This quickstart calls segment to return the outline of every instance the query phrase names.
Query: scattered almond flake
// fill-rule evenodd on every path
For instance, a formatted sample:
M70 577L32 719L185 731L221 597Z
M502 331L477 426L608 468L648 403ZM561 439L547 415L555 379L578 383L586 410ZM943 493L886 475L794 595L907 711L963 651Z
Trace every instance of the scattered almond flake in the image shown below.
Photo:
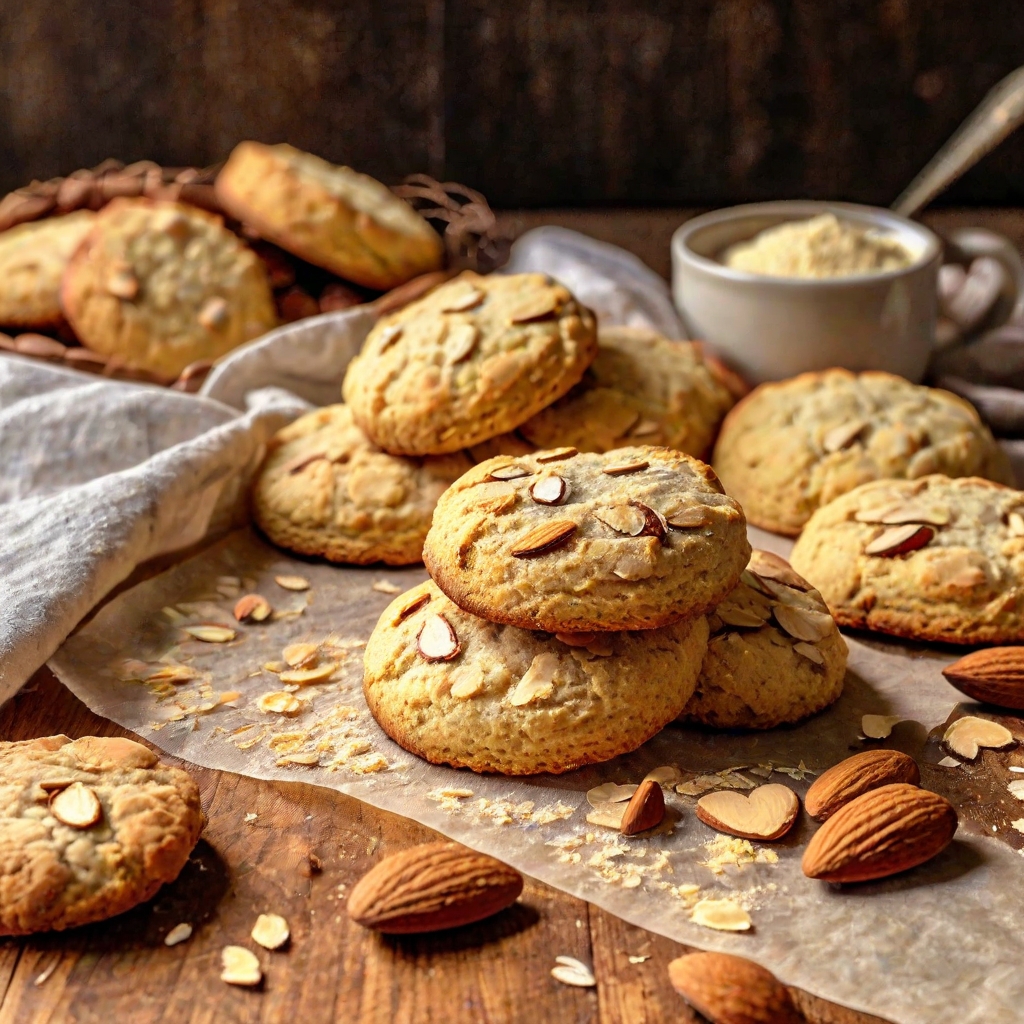
M288 667L286 663L282 661L270 661L263 664L262 669L266 671L277 674L283 671Z
M174 663L166 663L151 670L145 678L147 682L166 681L176 683L182 683L192 681L201 678L201 673L192 666Z
M802 759L796 768L780 766L769 766L776 772L784 774L796 781L803 781L809 776L814 776L820 774L820 771L813 771L806 766ZM757 774L752 768L751 774Z
M650 955L629 955L627 961L631 964L641 964L652 958Z
M669 883L656 881L654 884L656 888L669 893L673 897L679 900L690 910L698 901L701 890L699 885L692 883L685 883L678 885L673 885Z
M217 703L221 705L227 704L231 704L239 699L242 695L240 691L227 691L217 695Z
M301 749L308 739L308 732L283 732L269 738L268 746L273 752L280 755L293 753Z
M317 663L319 652L319 644L306 642L287 645L282 651L282 656L288 667L292 668L309 667Z
M617 830L621 827L622 819L628 804L624 801L603 803L593 808L586 816L586 821L591 824Z
M954 721L946 730L943 736L943 742L955 753L966 759L971 760L977 757L981 748L996 749L1005 748L1015 742L1015 737L1007 728L993 721L974 716L964 716Z
M721 784L721 778L717 775L702 775L688 782L677 784L675 788L677 793L686 796L699 796L709 791L719 787Z
M1007 787L1008 791L1017 799L1024 800L1024 780L1019 780L1017 781L1011 781Z
M222 948L222 970L220 976L221 980L230 984L249 987L258 985L262 979L262 971L257 957L249 950L241 946L229 945Z
M1019 766L1013 765L1015 766L1009 766L1008 770L1012 773L1024 773L1024 766Z
M258 816L257 812L247 812L244 817L244 823L251 823L256 821Z
M720 835L703 844L708 858L698 864L707 868L715 875L724 875L726 867L733 866L742 870L747 864L777 864L779 858L775 850L765 847L755 848L749 840Z
M310 586L310 582L303 577L296 575L278 575L274 577L276 583L281 587L286 590L299 592L308 590Z
M559 956L555 958L556 965L551 971L552 977L565 984L580 987L593 987L597 984L595 978L590 968L579 960L569 956Z
M753 781L733 771L720 773L720 780L719 784L720 788L743 790L755 789L756 785Z
M678 768L671 766L661 766L651 771L645 776L643 781L656 781L659 785L670 787L676 784L681 779L681 773Z
M397 594L401 592L401 588L390 581L385 579L375 580L371 587L372 590L381 593L391 595Z
M326 681L338 668L338 662L328 661L314 667L291 669L282 671L279 676L280 680L284 683L304 686Z
M519 681L509 698L509 702L512 706L519 707L550 696L554 688L554 678L560 664L557 654L546 652L535 656L526 672Z
M183 627L184 631L196 639L209 643L224 643L233 640L238 635L234 629L220 624L197 624Z
M549 805L533 813L532 820L539 825L544 825L549 824L555 821L566 820L574 814L575 809L571 806L559 801L553 805Z
M257 919L250 933L251 938L259 945L268 950L277 950L281 948L288 942L290 935L288 924L284 918L276 914L260 914Z
M189 923L183 922L176 925L168 931L164 938L164 944L169 947L174 946L189 939L193 932L193 926Z
M276 610L271 614L270 621L274 622L294 619L300 617L305 611L305 605L300 607L288 609L280 609Z
M938 763L937 761L938 766L952 768L958 767L962 766L962 762L955 759L949 756L944 756Z
M176 608L170 606L166 606L160 610L164 616L175 625L180 625L187 621L187 616L183 614Z
M234 743L238 750L248 750L260 743L268 734L268 730L264 728L256 735Z
M772 763L756 765L755 767L748 769L749 773L765 779L769 778L774 770Z
M1011 822L1011 827L1021 833L1024 833L1024 818L1018 819ZM1024 856L1024 853L1021 854Z
M871 739L884 739L890 736L893 726L905 720L904 716L898 715L890 716L867 714L862 717L861 727L864 737Z
M257 706L263 713L275 713L289 716L298 714L302 709L302 703L289 693L276 691L263 694L257 700Z
M752 923L748 913L740 905L729 899L701 899L694 907L690 919L696 924L717 930L728 931L745 931L750 929Z
M277 759L275 764L280 767L291 765L309 766L318 764L320 756L317 752L300 752L282 756Z
M350 771L360 775L371 774L386 770L389 766L389 763L383 755L378 752L369 753L352 759L347 765Z
M607 803L613 803L629 800L637 789L637 785L605 783L588 791L586 795L588 803L595 808Z
M55 959L50 962L35 979L33 983L35 987L40 987L49 979L59 964L61 957L58 955Z

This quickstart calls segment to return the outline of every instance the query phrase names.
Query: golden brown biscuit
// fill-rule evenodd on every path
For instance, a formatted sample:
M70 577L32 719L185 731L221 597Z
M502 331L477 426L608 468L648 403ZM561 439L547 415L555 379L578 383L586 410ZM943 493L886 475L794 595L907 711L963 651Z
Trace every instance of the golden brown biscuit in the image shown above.
M1007 483L1013 482L1008 460L971 404L949 392L911 384L902 378L882 372L852 373L843 369L831 369L759 386L727 415L714 452L714 465L728 491L741 503L750 523L786 535L797 535L814 510L865 482L888 478L917 478L938 472L955 477L977 475Z
M71 257L92 226L95 216L92 211L84 210L62 216L54 217L21 225L0 233L0 324L7 326L41 328L55 326L63 320L60 299L61 280Z
M911 481L889 480L864 484L815 512L792 551L792 566L819 589L839 625L868 629L918 640L970 644L1018 643L1024 640L1024 493L985 480L934 475Z
M185 204L137 199L114 200L97 215L92 229L69 263L61 291L64 311L83 345L130 366L173 378L193 361L215 359L276 325L276 312L262 261L213 215Z
M248 140L237 145L215 181L217 195L226 210L286 250L351 281L373 289L388 290L416 276L441 267L444 247L439 236L412 207L375 179L344 166L338 166L284 144L270 146Z
M395 313L380 319L370 332L359 355L349 365L342 392L358 425L382 448L402 455L441 454L472 446L510 431L571 388L579 379L596 354L594 317L562 286L542 274L481 276L467 271Z
M608 760L638 747L677 715L691 695L708 636L703 616L657 630L559 638L487 622L457 608L430 580L397 597L382 614L364 652L364 695L377 722L398 744L429 761L508 775L564 772L585 764Z
M162 885L177 877L199 837L204 821L197 784L185 771L159 763L157 755L139 743L119 738L84 737L73 741L61 735L27 741L0 743L0 767L4 796L0 820L0 934L15 935L67 928L115 916L152 897Z
M721 421L735 401L729 389L717 376L715 364L706 360L698 343L671 341L650 328L617 326L599 328L597 356L580 382L569 393L521 425L519 432L539 449L571 444L582 451L604 452L632 444L666 446L703 459L708 454Z
M768 552L755 550L739 584L708 617L711 635L695 692L680 718L719 728L767 729L800 720L825 708L839 698L843 687L848 648L820 594L781 558Z
M476 466L454 483L440 499L424 549L424 560L433 579L452 600L475 615L527 629L580 632L652 628L701 613L718 603L737 583L750 555L742 509L723 492L710 467L688 456L666 448L634 447L603 454L577 453L571 448L543 451L521 457L496 457Z
M340 404L312 411L278 432L268 445L269 452L253 484L253 509L256 522L273 543L300 554L321 556L338 563L367 564L380 561L398 565L419 562L434 508L441 493L471 465L463 453L434 458L414 459L393 456L381 451L354 425L348 407Z

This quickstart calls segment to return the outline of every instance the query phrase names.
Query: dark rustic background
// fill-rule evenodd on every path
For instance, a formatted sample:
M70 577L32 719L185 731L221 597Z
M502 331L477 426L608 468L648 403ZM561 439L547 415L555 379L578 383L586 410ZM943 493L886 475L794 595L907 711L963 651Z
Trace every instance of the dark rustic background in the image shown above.
M217 162L241 139L286 140L389 181L418 169L479 187L498 207L704 205L774 197L830 197L888 204L997 79L1024 61L1024 0L440 0L0 0L0 190L114 157L176 164ZM954 204L1024 205L1024 138L1021 133L969 174L946 198Z

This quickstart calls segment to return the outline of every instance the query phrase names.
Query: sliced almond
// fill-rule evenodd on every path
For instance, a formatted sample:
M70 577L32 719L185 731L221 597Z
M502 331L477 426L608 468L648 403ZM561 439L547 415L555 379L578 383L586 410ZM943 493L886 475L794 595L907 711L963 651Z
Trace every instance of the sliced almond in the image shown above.
M460 320L449 323L445 339L445 359L451 365L457 364L470 356L476 347L479 336L478 330L475 324Z
M292 693L281 691L276 691L263 694L257 700L257 707L264 713L274 713L289 716L298 714L303 709L303 703L296 698Z
M793 650L802 656L815 664L820 666L824 665L824 655L815 647L809 643L802 641L793 645Z
M630 462L622 463L603 468L602 471L605 475L616 476L629 474L641 471L649 467L649 460L637 460Z
M813 589L809 583L793 570L790 564L782 557L770 552L757 549L752 552L748 570L763 582L772 581L792 589L805 592Z
M229 944L222 949L222 970L220 976L221 980L229 984L247 987L259 985L262 979L262 971L257 957L249 950L243 947Z
M1024 536L1024 515L1015 511L1009 513L1007 517L1007 524L1011 536Z
M396 625L404 620L428 603L431 599L430 593L424 592L412 599L398 611L395 621Z
M308 580L298 575L276 575L275 582L284 589L291 591L299 592L308 590L310 585Z
M604 507L592 512L595 518L617 532L629 536L639 536L646 526L646 517L640 507L631 503Z
M888 716L867 714L862 716L861 729L864 737L871 739L884 739L889 737L894 726L905 720L903 715Z
M818 643L834 632L836 628L834 620L827 612L819 612L808 609L785 604L778 604L772 610L776 621L783 630L794 639L811 643Z
M530 488L530 494L534 501L540 504L551 506L558 505L564 499L567 489L566 481L556 474L539 478Z
M557 956L556 965L551 971L551 976L564 984L579 987L592 987L596 986L596 980L590 968L577 959L569 956Z
M139 283L137 279L128 268L118 268L107 276L105 284L107 292L114 297L130 301L138 295Z
M682 778L681 773L677 767L665 765L652 770L645 776L643 781L653 781L662 786L672 787Z
M587 814L586 819L587 823L619 831L627 805L627 801L604 802L596 806Z
M483 690L484 684L484 679L482 671L478 666L467 666L460 675L453 683L450 690L451 696L457 699L469 699Z
M146 676L146 682L152 682L167 681L175 683L182 683L198 678L199 674L193 667L179 664L165 664Z
M327 459L327 454L324 452L314 452L312 453L304 453L296 456L284 464L281 468L281 472L293 475L314 462Z
M471 285L467 290L455 294L444 303L441 312L463 312L478 306L485 297L485 293Z
M560 664L557 655L547 652L534 656L529 667L516 686L509 699L511 706L522 706L550 696L554 688L554 678Z
M558 293L551 289L547 289L524 299L516 308L509 318L509 322L514 325L526 323L553 315L557 312L559 304Z
M864 553L871 556L894 557L922 548L930 542L935 535L935 529L928 525L910 524L895 526L885 530L865 546Z
M491 479L505 481L516 479L532 475L532 471L523 465L516 463L511 463L504 466L497 467L488 474Z
M313 667L288 669L280 673L279 677L282 683L300 686L310 685L326 681L338 669L338 663L334 661L326 661Z
M664 540L667 531L665 522L661 515L653 509L645 504L634 500L629 503L641 512L644 517L644 525L640 532L640 536L653 536L660 540Z
M595 808L607 803L628 802L638 789L638 785L606 783L590 789L586 795L588 803Z
M512 557L523 558L533 557L545 554L567 542L578 528L573 520L550 520L530 531L516 542L511 550Z
M43 780L39 782L39 786L45 793L49 794L57 792L70 786L76 780L68 778L63 779L59 779Z
M376 592L390 595L394 595L401 592L401 588L389 580L381 579L373 582L371 589Z
M184 631L196 639L209 643L222 643L231 641L237 636L236 631L229 627L217 624L197 624L183 627Z
M950 521L950 513L948 509L940 506L902 505L890 509L884 512L879 520L883 525L926 524L937 526L946 526Z
M561 461L578 455L578 449L571 446L567 446L539 452L534 455L537 462L544 463L548 463L556 461Z
M765 625L768 621L766 616L761 616L755 611L740 607L726 602L716 608L714 613L727 625L740 628L759 628Z
M752 924L749 914L740 905L729 899L705 899L700 900L693 908L690 919L696 924L721 931L748 931Z
M387 325L381 329L378 335L377 346L376 350L378 354L382 354L401 337L404 329L403 323Z
M583 632L579 633L556 633L555 638L570 647L587 647L599 639L600 634L593 632Z
M80 782L75 782L51 795L49 802L49 809L54 818L66 825L80 829L87 829L102 820L103 812L100 802L93 789Z
M944 733L943 741L950 750L966 759L971 760L977 757L980 748L1001 749L1012 745L1015 741L1013 734L999 723L973 716L965 716L952 723Z
M460 653L461 647L456 632L446 617L441 614L432 614L425 619L417 636L417 647L421 655L429 662L446 661L453 659Z
M319 645L305 642L287 645L282 651L282 657L289 668L309 667L315 664L319 655Z
M849 446L855 441L868 425L865 420L854 420L831 429L825 434L822 442L825 452L834 453Z
M701 505L694 505L679 509L666 517L666 522L669 527L678 530L698 528L707 525L711 522L708 509Z
M747 795L734 791L717 791L700 797L696 809L697 818L720 831L743 838L768 841L780 838L791 829L799 813L799 800L795 792L783 785L774 783L757 787Z
M260 594L248 594L240 598L234 607L233 614L237 621L243 622L248 621L261 622L267 619L272 613L271 604Z
M288 942L290 934L287 922L284 918L276 914L260 914L257 919L251 931L251 937L257 944L269 950L277 950L281 948Z
M197 315L197 321L204 327L210 330L214 330L223 326L227 323L229 316L229 307L225 298L221 296L212 296L204 302Z
M172 947L185 941L190 938L193 932L193 926L186 922L182 922L171 928L164 937L164 942L165 946Z

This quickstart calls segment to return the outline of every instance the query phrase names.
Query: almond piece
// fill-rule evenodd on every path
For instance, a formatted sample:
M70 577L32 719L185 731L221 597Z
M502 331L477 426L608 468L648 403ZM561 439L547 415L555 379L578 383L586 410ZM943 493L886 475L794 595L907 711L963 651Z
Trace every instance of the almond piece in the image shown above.
M620 829L627 805L621 801L606 801L595 806L586 816L587 823L616 830Z
M429 932L468 924L490 916L515 902L523 889L523 878L518 872L492 857L473 851L454 842L434 842L413 847L385 858L361 879L352 890L347 905L348 915L358 924L390 934Z
M752 553L748 566L749 570L762 579L774 581L783 585L797 590L806 592L814 589L810 583L792 569L788 561L772 552L756 549Z
M812 645L806 642L802 641L793 645L793 650L815 664L820 666L824 665L824 657L820 651Z
M299 592L308 590L310 586L309 581L303 577L296 575L276 575L275 582L284 589Z
M270 616L272 609L268 601L260 594L248 594L240 598L234 607L233 614L237 621L242 622L248 621L257 622L262 622Z
M54 818L66 825L80 829L85 829L94 825L102 819L103 815L102 807L93 789L80 782L75 782L52 794L49 800L49 809Z
M757 611L744 608L725 602L713 611L724 624L738 628L760 628L766 624L767 618L760 615Z
M558 293L552 290L547 290L543 292L526 298L509 317L510 324L517 325L548 317L556 313L558 308Z
M445 340L445 360L450 365L454 365L467 359L476 347L479 335L478 329L474 324L463 321L449 322Z
M807 814L819 821L825 821L841 808L864 793L892 783L920 784L920 773L916 760L896 750L878 749L859 753L833 766L816 779L805 795L804 803Z
M284 918L276 914L260 914L257 919L250 933L252 940L267 950L277 950L281 948L288 942L290 934L287 922Z
M222 643L231 641L237 636L236 631L229 627L218 624L197 624L183 627L184 631L196 639L209 643Z
M481 290L471 286L468 290L456 294L446 301L441 310L442 313L455 312L463 312L478 306L483 300L486 294Z
M710 524L708 509L701 505L695 505L676 510L666 517L666 522L669 527L679 530L698 528Z
M421 593L412 599L399 610L394 621L395 626L428 603L431 599L430 593Z
M925 506L909 504L907 505L898 505L883 512L877 521L883 525L924 524L943 526L949 524L950 516L948 509L938 506Z
M232 945L222 948L222 969L220 977L222 981L230 984L247 987L259 985L262 979L262 971L257 957L249 950L244 947Z
M1024 536L1024 516L1019 512L1015 511L1009 513L1007 517L1007 524L1009 532L1012 536Z
M200 325L210 330L214 330L226 324L229 316L229 307L226 299L221 296L211 296L204 303L197 315L197 320Z
M315 665L319 656L319 645L311 643L294 643L286 646L282 651L282 656L288 667L293 668L305 668Z
M745 958L718 952L695 952L672 961L668 966L669 980L673 987L695 1011L716 1024L805 1024L805 1018L796 1008L786 987L768 970Z
M884 739L889 737L894 726L906 720L903 715L894 715L890 716L871 714L864 714L861 720L861 729L865 738L872 739Z
M731 790L714 792L700 797L696 807L696 816L706 824L720 831L743 838L768 841L780 838L790 830L798 817L800 804L795 792L782 784L768 784L755 788L747 795Z
M797 640L813 643L819 642L835 631L836 627L833 618L826 612L818 612L786 604L779 604L772 609L776 621L787 634Z
M714 899L704 898L695 904L691 913L691 920L698 925L720 931L746 931L750 929L752 922L746 910L732 899Z
M822 443L824 451L828 453L834 453L847 447L855 441L868 425L865 420L854 420L831 429L824 435Z
M1011 745L1016 741L1013 734L999 723L973 716L964 716L952 723L944 733L943 741L949 749L963 758L971 760L977 757L980 748L1001 749Z
M523 706L537 700L550 696L554 687L554 677L559 667L559 660L556 654L545 652L535 656L526 672L521 678L509 698L509 703L513 706Z
M139 282L128 267L115 268L107 277L105 284L107 292L114 297L130 301L137 296L139 289Z
M553 506L560 504L565 497L567 488L565 480L558 475L550 475L539 479L530 487L530 494L533 500L539 504Z
M636 785L626 784L605 783L589 790L586 795L587 800L591 807L598 807L606 803L628 802L640 787Z
M461 652L461 645L453 627L443 614L433 614L426 618L417 636L417 646L420 654L429 662L448 661L456 657Z
M557 956L556 965L551 971L552 977L561 982L568 985L587 988L596 986L596 980L590 968L578 959L568 956Z
M296 456L281 466L281 472L293 475L314 462L327 459L327 454L324 452L313 452L315 453L301 454Z
M617 532L629 536L639 536L646 526L646 517L639 507L630 502L629 504L620 504L598 509L593 514L596 519Z
M256 701L258 709L265 713L275 713L289 716L298 714L303 709L303 704L289 692L283 691L273 691L261 695Z
M523 558L533 557L545 554L566 542L577 530L577 524L571 520L553 520L542 524L529 532L516 543L511 550L512 557Z
M935 529L928 525L910 524L895 526L885 530L865 546L864 554L872 556L894 557L920 549L927 545L935 536Z
M638 501L632 500L629 504L640 511L644 518L644 523L639 536L655 536L659 541L663 541L667 532L666 524L660 514L650 507Z
M377 354L382 354L401 337L404 328L402 324L391 324L382 328L378 335L377 350Z
M623 835L631 836L655 827L663 821L665 814L665 806L664 795L661 787L655 780L645 780L639 786L627 805L620 823L620 831Z
M638 460L631 462L623 463L606 467L602 471L604 475L615 476L624 475L645 470L649 465L649 460Z
M840 883L866 881L890 876L920 865L938 854L951 843L957 827L957 813L949 801L935 793L904 783L894 783L866 792L841 808L829 818L809 842L801 862L805 876Z
M549 463L555 461L559 461L576 456L578 453L578 449L571 446L567 446L539 452L534 455L537 462L544 463Z
M1024 647L998 647L979 650L969 654L943 669L942 673L953 686L974 700L1016 710L1024 710Z
M489 473L489 478L495 480L507 481L532 475L532 471L520 464L513 463L503 466L497 467Z
M338 663L334 661L326 661L315 666L290 669L280 672L279 677L282 683L303 686L326 681L338 668Z
M556 633L555 638L570 647L588 647L600 638L600 634L593 632L581 632L579 633Z

